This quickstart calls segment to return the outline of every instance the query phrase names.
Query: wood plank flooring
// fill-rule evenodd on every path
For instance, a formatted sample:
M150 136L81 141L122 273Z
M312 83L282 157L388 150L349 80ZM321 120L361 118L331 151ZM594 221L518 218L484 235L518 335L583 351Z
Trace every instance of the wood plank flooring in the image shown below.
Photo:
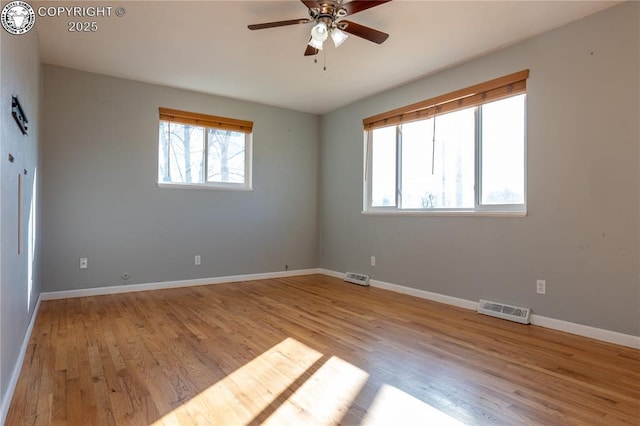
M309 424L382 425L607 425L640 424L640 351L537 327L508 322L464 310L374 288L354 286L324 275L307 276L42 302L7 420L6 425L305 425Z

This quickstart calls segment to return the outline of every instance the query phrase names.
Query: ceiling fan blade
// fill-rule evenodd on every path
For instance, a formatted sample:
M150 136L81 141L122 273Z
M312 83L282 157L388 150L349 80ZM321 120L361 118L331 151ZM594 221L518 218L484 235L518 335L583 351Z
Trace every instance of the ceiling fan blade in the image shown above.
M313 0L301 0L301 2L305 4L306 7L310 9L313 8L319 7L318 2Z
M303 24L311 22L311 19L305 18L297 19L271 22L267 23L247 25L250 30L257 30L285 26L299 24Z
M342 20L339 26L340 29L346 32L365 39L373 42L379 44L383 43L389 36L389 34L379 31L369 27L358 24L354 22Z
M311 56L316 55L319 51L319 50L311 46L307 45L304 54L304 56Z
M373 7L378 6L392 0L380 0L376 1L362 0L354 0L350 2L342 5L342 9L346 9L347 15L351 15Z

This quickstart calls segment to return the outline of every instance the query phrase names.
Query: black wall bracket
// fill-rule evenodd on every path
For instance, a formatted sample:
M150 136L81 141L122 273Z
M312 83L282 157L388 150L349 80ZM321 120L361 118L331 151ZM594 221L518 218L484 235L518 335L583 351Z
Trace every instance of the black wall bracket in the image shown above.
M23 135L27 135L28 126L27 126L28 120L17 97L18 96L12 96L12 114Z

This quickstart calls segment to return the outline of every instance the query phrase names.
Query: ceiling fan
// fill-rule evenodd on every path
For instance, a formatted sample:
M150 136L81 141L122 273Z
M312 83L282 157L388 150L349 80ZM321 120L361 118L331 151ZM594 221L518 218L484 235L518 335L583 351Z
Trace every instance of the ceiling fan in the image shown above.
M341 0L300 0L307 7L310 18L295 19L258 24L248 25L249 30L255 30L285 26L299 24L314 23L311 32L311 37L304 53L305 56L316 55L322 48L324 42L330 35L336 47L340 46L348 37L347 33L360 37L378 44L383 43L389 36L388 34L354 22L342 19L348 16L385 3L392 0L365 1L361 0L355 0L345 3Z

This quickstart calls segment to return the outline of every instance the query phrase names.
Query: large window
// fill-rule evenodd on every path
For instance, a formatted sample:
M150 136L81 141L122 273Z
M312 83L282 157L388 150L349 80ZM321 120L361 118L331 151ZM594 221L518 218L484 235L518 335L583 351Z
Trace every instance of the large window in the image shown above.
M197 187L225 189L251 189L251 164L252 122L160 108L158 171L158 182L160 186Z
M526 82L528 71L524 71L366 119L364 125L366 133L365 198L364 211L371 213L418 213L422 212L457 213L496 213L523 214L526 210L525 118Z

